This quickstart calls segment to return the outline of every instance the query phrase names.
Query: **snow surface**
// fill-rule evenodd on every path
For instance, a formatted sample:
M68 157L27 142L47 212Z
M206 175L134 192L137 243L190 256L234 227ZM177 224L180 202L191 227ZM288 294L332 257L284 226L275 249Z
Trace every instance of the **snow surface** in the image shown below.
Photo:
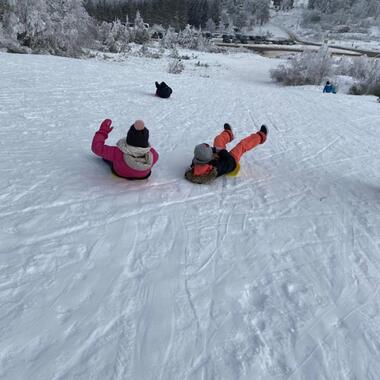
M186 70L179 76L166 74L167 61L131 57L124 62L77 60L45 56L0 54L0 149L0 244L0 379L138 379L251 379L378 379L380 368L380 132L380 106L373 97L323 94L316 86L281 88L269 80L269 69L279 62L251 54L240 53L228 55L199 54L199 58L185 61ZM107 166L90 152L91 139L104 117L113 118L115 128L108 143L116 143L136 118L143 118L150 130L151 142L162 155L149 180L132 183L113 176ZM266 123L270 131L268 142L243 156L240 176L219 178L214 184L201 186L186 182L183 177L196 143L209 142L227 120L233 126L237 141ZM166 80L174 89L173 97L166 101L153 96L155 80ZM197 61L211 65L207 68L194 66Z

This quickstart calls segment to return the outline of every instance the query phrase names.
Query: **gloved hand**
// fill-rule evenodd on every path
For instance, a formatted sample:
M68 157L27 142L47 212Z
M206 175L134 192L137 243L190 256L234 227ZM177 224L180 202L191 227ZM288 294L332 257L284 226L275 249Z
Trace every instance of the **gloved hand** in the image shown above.
M108 135L113 129L113 127L111 127L112 122L113 121L109 119L105 119L101 124L99 130L103 135L108 136Z

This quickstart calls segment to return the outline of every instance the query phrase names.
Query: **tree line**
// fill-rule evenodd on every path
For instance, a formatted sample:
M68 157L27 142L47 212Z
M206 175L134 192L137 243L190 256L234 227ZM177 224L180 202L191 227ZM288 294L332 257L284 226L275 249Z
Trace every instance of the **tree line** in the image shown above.
M308 0L308 9L313 10L319 11L324 14L327 14L331 15L340 13L340 18L344 15L350 16L354 19L362 19L371 17L375 18L380 16L380 0Z
M178 30L182 29L188 24L195 27L209 30L218 27L222 29L236 27L240 29L258 23L262 24L269 20L269 6L270 0L151 0L110 2L106 0L86 0L84 4L89 14L99 20L110 22L117 19L124 21L128 18L132 20L138 10L146 23L152 24L158 24L166 27L171 26Z

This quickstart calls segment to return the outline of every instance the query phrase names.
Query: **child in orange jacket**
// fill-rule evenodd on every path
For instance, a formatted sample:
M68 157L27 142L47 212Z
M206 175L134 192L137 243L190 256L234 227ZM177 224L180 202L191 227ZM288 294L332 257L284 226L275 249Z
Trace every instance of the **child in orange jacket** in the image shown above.
M231 172L235 170L243 154L266 141L268 130L266 126L262 125L260 130L256 133L254 133L240 141L229 153L226 149L226 145L233 140L234 136L230 125L226 123L223 130L214 140L214 146L212 147L205 143L197 145L194 150L194 157L191 166L185 173L185 178L194 183L202 184L211 182L218 177Z

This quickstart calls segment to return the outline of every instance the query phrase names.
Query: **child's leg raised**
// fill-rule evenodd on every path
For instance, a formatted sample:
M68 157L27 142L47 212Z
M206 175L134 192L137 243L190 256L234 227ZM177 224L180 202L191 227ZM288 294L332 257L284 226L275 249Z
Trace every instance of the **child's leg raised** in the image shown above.
M214 141L213 146L218 150L226 149L226 145L233 140L230 132L226 130L225 130L219 134L219 135L215 137Z
M235 159L237 164L239 162L242 155L246 152L252 149L265 141L261 132L257 133L254 133L240 141L230 152L230 153Z

